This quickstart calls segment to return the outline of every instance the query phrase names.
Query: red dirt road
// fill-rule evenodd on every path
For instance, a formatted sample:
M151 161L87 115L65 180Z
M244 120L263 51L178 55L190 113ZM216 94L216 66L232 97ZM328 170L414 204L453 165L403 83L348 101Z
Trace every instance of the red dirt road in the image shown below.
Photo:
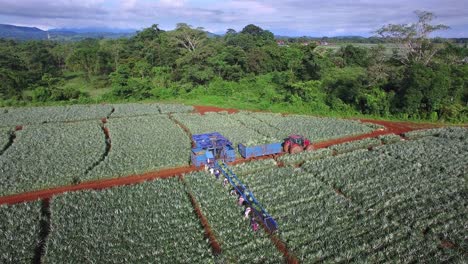
M208 112L219 112L226 111L230 114L234 113L238 113L239 111L238 109L226 108L222 108L210 106L194 106L194 111L203 115Z
M334 145L363 139L376 137L381 135L392 134L401 135L407 132L420 129L425 129L439 127L441 127L433 124L425 124L405 122L396 122L379 120L365 119L354 119L363 122L371 123L383 126L386 129L377 130L369 133L353 136L346 137L315 143L313 145L315 149L324 148Z
M154 172L150 172L138 175L132 175L119 178L114 178L83 182L76 185L72 185L57 187L49 189L41 190L6 196L0 197L0 204L12 204L33 201L39 199L47 199L55 195L67 192L85 190L97 190L126 185L134 184L156 179L161 179L179 176L183 174L195 171L199 171L200 169L190 166L192 167L182 167L162 170Z

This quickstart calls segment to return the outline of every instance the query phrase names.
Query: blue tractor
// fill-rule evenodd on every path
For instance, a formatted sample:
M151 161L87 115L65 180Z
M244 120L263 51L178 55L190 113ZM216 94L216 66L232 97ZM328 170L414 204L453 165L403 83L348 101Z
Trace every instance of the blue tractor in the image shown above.
M212 133L192 135L192 139L195 145L192 149L191 153L191 157L192 165L199 167L206 165L214 164L216 160L222 160L226 162L232 162L236 159L236 154L231 142L219 133L217 131Z
M264 225L269 232L275 232L277 229L277 224L276 222L256 199L252 192L240 180L232 171L226 163L235 161L236 157L236 154L231 142L219 133L217 131L212 133L193 135L192 138L194 145L191 152L191 157L192 165L199 167L206 165L214 169L216 169L227 179L238 195L239 197L243 197L244 200L251 209L256 220ZM261 154L265 156L265 151L256 154L257 156ZM281 152L281 144L278 143L279 148ZM278 151L276 147L273 151Z

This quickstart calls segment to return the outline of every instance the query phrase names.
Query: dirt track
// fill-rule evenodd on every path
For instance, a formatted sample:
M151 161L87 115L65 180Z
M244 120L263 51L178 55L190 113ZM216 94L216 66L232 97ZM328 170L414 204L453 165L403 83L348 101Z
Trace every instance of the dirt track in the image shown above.
M131 175L119 178L114 178L83 182L79 184L58 187L47 189L0 197L0 204L12 204L50 198L55 195L67 192L85 190L97 190L139 183L146 181L157 179L161 179L179 176L183 174L199 170L195 167L178 167L180 168L165 169L163 170L136 175Z

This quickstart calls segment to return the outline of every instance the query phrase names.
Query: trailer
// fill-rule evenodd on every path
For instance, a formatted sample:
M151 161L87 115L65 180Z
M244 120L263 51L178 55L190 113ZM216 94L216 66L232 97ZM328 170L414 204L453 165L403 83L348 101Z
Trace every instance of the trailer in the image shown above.
M274 143L266 144L254 146L246 146L242 143L238 145L238 150L242 157L245 158L249 158L262 156L267 155L278 154L283 152L283 143L281 142L278 142Z

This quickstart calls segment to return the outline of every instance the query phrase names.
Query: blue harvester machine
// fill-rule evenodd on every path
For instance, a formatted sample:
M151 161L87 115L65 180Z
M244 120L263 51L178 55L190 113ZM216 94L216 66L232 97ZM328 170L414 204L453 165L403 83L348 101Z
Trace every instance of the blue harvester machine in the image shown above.
M193 135L192 138L195 145L192 149L191 156L192 164L198 167L207 165L219 170L221 173L229 182L238 194L243 197L245 202L251 207L257 221L261 221L270 232L275 232L278 228L276 222L256 199L254 195L229 167L225 162L235 162L236 154L231 142L219 133L214 131L213 133ZM239 151L243 157L249 157L273 154L281 152L281 143L275 143L268 147L265 145L250 149L247 148L241 144L239 146ZM249 155L245 154L249 151Z

